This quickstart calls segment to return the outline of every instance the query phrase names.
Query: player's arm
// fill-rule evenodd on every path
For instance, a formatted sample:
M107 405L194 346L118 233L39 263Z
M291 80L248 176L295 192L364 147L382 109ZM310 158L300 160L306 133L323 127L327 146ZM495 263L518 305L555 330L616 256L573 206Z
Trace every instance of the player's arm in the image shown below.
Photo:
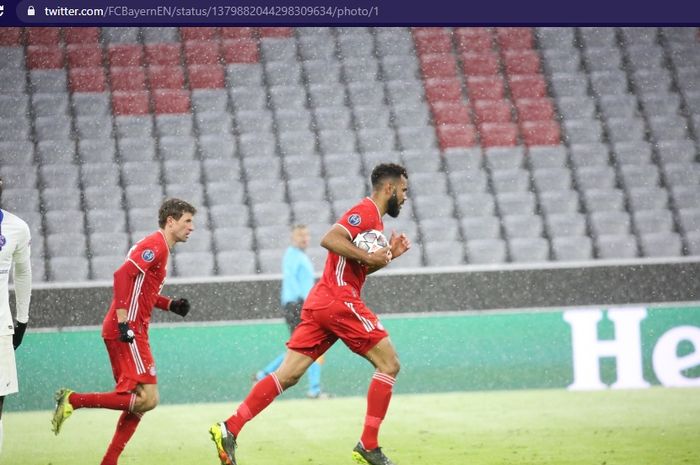
M357 261L367 266L370 271L368 272L373 272L387 265L391 259L391 252L389 247L382 248L371 254L355 246L352 242L350 234L345 228L338 224L336 224L325 234L321 241L321 246L332 252L349 259Z
M405 233L398 234L393 230L389 241L393 259L402 255L410 249L411 245L410 241Z
M16 323L13 338L13 343L14 349L18 348L22 342L28 323L32 284L31 279L32 279L30 254L30 233L28 227L24 231L24 238L20 240L19 245L13 254L14 269L13 276L15 291L16 315L17 325Z
M128 259L114 272L113 279L113 285L114 299L116 306L116 314L120 335L121 342L132 342L134 338L134 332L129 326L127 308L130 306L131 298L138 298L138 296L132 296L132 290L135 286L135 282L138 276L144 273L132 260Z

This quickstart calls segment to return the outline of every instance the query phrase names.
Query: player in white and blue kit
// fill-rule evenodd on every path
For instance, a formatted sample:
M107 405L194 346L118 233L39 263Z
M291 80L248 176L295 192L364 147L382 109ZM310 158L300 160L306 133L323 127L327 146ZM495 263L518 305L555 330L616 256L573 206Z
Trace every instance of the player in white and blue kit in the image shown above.
M301 320L301 309L304 301L315 281L312 263L305 251L308 246L310 238L309 232L306 226L299 224L292 227L291 238L292 244L287 249L283 257L282 266L282 275L281 302L286 322L291 333ZM308 371L309 388L307 392L307 398L318 398L326 396L321 389L321 364L324 360L319 360L312 364ZM258 381L276 370L282 362L286 353L282 353L261 370L256 373L254 380Z
M14 351L20 346L28 322L31 291L30 232L28 224L15 215L0 208L0 450L1 452L3 438L2 409L5 396L18 392L18 381ZM9 275L12 269L15 289L16 319L16 325L10 310L9 293ZM2 182L0 178L0 199L2 191Z

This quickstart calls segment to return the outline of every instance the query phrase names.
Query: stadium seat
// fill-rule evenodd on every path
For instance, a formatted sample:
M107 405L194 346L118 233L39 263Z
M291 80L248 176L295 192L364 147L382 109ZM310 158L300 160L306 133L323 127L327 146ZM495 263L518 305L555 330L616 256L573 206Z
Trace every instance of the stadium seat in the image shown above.
M94 44L71 44L66 47L66 62L69 68L82 67L102 67L102 48L96 43Z
M493 38L491 30L485 27L463 27L461 28L456 28L454 34L456 46L460 53L478 52L485 51L483 52L491 51L493 47Z
M146 64L150 66L171 66L180 65L180 51L181 47L180 43L149 43L144 46Z
M552 238L561 237L584 236L587 234L586 229L586 222L584 214L573 212L567 213L558 213L546 214L545 219L546 233Z
M444 124L437 127L437 133L438 143L442 151L454 148L467 147L473 147L476 143L476 130L474 126L470 124Z
M539 74L541 68L539 54L534 50L527 49L523 50L507 50L503 52L504 69L507 75L518 75Z
M68 82L71 92L104 92L106 89L106 81L103 69L102 67L96 67L92 68L74 68L70 69Z
M146 90L146 79L143 67L133 66L131 67L112 67L110 70L111 87L113 91L141 91Z
M542 75L538 74L532 74L528 75L525 74L521 75L510 75L508 81L509 86L512 97L514 100L530 98L542 98L548 95L546 84Z
M473 102L473 109L475 117L475 121L478 123L507 123L512 121L511 111L513 110L510 101L503 99L497 100L477 100Z
M457 74L457 64L455 56L451 53L435 53L433 54L426 54L420 56L421 69L424 79L447 77L455 77Z
M136 91L132 92L112 92L112 106L113 112L116 116L125 115L144 115L149 114L149 93L146 91Z
M502 78L499 76L469 76L467 79L467 92L468 96L471 101L482 100L501 100L504 96L504 84Z
M95 280L99 280L112 281L114 272L124 261L124 255L114 255L110 256L95 256L90 259L90 263L92 271L91 278Z
M478 126L480 140L483 147L502 146L513 146L517 144L518 134L518 127L513 123L483 123Z
M110 44L107 48L108 64L109 62L110 67L127 67L144 66L144 47L138 44Z
M184 90L170 89L159 89L152 92L152 95L154 103L154 110L156 114L186 113L190 113L190 99L189 92Z
M595 241L597 253L597 257L603 259L628 259L638 257L638 245L635 236L630 234L615 234L613 235L604 235L596 237Z
M539 237L520 237L508 239L508 251L511 262L523 262L532 263L545 262L549 260L550 252L549 242L545 238Z
M564 237L556 237L551 240L552 254L553 258L558 261L587 261L593 259L593 246L591 238L587 236L566 236Z
M440 101L456 102L460 101L462 94L460 81L456 78L434 78L425 80L425 95L427 100L432 103Z
M183 53L187 66L196 65L214 65L219 63L219 44L217 41L209 40L191 40L183 39Z
M559 123L550 119L549 121L525 121L521 123L520 130L523 141L527 146L555 145L559 145L561 141L560 128Z
M499 71L499 62L498 55L492 51L486 51L481 53L471 52L464 53L461 57L462 59L462 69L465 76L490 76L497 75Z
M529 49L533 48L534 40L534 35L531 28L521 27L498 27L496 30L496 40L499 46L503 50L516 50Z
M59 69L64 67L64 49L56 45L29 45L26 50L26 61L28 69Z
M452 48L450 31L444 28L423 28L417 31L414 27L413 34L417 52L419 56L421 55L433 53L449 53Z
M212 27L180 27L179 30L180 36L183 41L210 40L218 38L218 28Z
M469 264L492 264L505 263L507 260L507 255L506 242L500 239L476 239L472 240L468 240L466 244L466 251L467 259Z
M527 121L548 121L554 119L554 109L551 100L548 98L540 98L538 99L520 99L515 101L515 107L517 111L518 119L520 122Z

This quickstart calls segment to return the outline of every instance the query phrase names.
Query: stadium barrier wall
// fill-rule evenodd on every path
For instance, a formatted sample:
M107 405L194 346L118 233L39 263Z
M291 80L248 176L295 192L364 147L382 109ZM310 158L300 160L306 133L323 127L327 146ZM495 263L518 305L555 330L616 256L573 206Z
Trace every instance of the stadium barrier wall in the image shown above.
M700 263L696 258L671 261L594 262L559 264L554 263L536 267L511 264L486 267L462 267L397 271L389 268L369 277L363 291L366 302L375 312L383 314L440 311L539 308L640 303L689 302L700 300ZM211 279L191 281L176 278L167 280L162 293L175 297L187 297L193 305L187 321L225 321L274 318L280 317L280 275L228 279ZM36 285L32 295L31 314L31 328L100 325L112 298L111 281L82 286L55 284ZM178 316L154 311L154 321L180 321Z
M381 318L400 354L402 368L394 391L400 393L557 388L570 389L646 388L653 385L674 386L700 386L700 306L640 306L548 309L496 312L465 312L391 315ZM151 343L157 366L162 403L167 404L203 402L231 402L228 414L250 389L252 374L281 352L288 333L281 320L210 324L184 323L155 325L151 330ZM49 330L29 332L17 355L21 393L10 396L4 403L7 410L51 409L53 391L63 386L82 391L108 391L114 387L107 355L98 328L83 328L65 331ZM328 353L323 368L323 388L337 396L364 395L372 373L371 365L337 343ZM306 378L299 385L284 393L282 398L301 397L306 391Z

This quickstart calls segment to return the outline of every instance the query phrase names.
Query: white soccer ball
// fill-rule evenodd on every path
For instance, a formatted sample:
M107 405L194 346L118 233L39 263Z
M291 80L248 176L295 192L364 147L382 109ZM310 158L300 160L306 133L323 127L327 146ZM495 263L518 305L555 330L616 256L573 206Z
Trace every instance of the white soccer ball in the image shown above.
M369 254L387 246L388 242L383 233L377 230L366 230L357 234L352 243L359 248L368 252Z

